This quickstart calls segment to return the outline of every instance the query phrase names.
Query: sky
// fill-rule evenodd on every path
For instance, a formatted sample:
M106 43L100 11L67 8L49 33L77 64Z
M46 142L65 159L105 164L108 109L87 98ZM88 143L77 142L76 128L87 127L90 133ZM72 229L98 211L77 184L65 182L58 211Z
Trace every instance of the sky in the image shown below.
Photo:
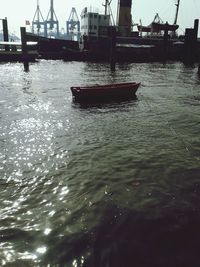
M176 8L175 3L177 3L177 0L132 0L132 19L134 23L139 23L140 19L141 19L143 25L147 25L151 23L156 13L158 13L161 18L164 22L173 23L175 15ZM0 19L7 17L8 23L9 32L15 34L19 36L20 28L21 26L25 26L25 20L32 22L36 9L37 4L37 0L0 0ZM80 14L84 7L91 8L96 11L103 12L103 6L104 0L54 0L54 9L57 17L59 21L60 28L64 28L66 31L66 22L69 18L72 7L75 7L80 20ZM186 28L192 28L194 24L194 19L200 19L200 0L180 0L180 6L178 19L179 29L179 34L183 34ZM50 8L50 0L39 0L39 5L44 19L46 19ZM112 0L111 5L112 10L114 19L116 20L116 12L117 8L118 0ZM0 25L0 31L2 28L1 23ZM200 35L200 29L199 31L199 37Z

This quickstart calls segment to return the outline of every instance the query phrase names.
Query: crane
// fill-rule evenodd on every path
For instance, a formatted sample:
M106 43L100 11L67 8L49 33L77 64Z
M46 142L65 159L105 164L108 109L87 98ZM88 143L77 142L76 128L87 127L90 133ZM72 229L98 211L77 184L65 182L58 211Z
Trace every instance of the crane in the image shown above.
M69 17L69 18L66 23L67 29L67 36L72 40L76 39L75 38L76 35L78 41L80 37L80 22L75 8L73 6Z
M45 22L39 6L39 0L37 0L37 6L36 11L33 18L32 25L32 31L34 34L36 30L37 32L37 34L40 35L41 33L41 28L43 28L43 33L47 32L46 31L46 22Z
M55 26L56 28L56 34L58 38L59 34L59 23L57 17L55 13L53 4L53 0L50 0L50 9L47 16L46 22L47 30L53 31L54 29ZM48 27L49 25L49 29Z

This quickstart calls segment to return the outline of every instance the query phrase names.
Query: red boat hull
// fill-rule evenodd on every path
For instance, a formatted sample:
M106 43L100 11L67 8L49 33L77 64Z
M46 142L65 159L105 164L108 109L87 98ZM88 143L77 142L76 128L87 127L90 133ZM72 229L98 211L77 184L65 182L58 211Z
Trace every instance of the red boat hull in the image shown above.
M106 85L97 85L85 87L71 87L72 96L73 96L75 100L82 100L86 101L93 100L99 101L97 100L112 99L119 99L130 98L135 96L136 92L140 85L140 83L134 82L131 82L127 83L122 83Z

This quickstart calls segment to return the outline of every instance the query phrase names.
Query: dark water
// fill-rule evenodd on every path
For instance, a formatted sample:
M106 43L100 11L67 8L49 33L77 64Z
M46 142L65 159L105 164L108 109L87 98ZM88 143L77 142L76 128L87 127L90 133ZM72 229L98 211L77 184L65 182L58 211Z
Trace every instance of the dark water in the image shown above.
M200 135L200 80L195 67L187 67L180 63L162 65L161 63L118 65L115 73L111 73L108 65L54 61L42 61L30 66L30 73L24 73L22 64L0 64L0 71L0 266L73 267L193 267L200 266ZM107 103L90 106L84 106L73 102L69 86L83 84L123 82L131 80L141 81L142 85L138 90L137 99L118 103Z

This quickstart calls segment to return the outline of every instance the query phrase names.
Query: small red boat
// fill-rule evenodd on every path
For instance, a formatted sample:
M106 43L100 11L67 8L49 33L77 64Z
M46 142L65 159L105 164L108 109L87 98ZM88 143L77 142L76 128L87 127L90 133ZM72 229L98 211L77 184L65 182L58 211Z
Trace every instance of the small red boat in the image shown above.
M140 85L140 83L136 82L127 82L125 83L120 83L103 85L83 86L85 87L79 86L74 87L76 86L71 87L71 89L72 95L74 99L79 101L83 100L86 101L93 100L97 101L107 99L116 99L133 98L135 95L137 90Z

